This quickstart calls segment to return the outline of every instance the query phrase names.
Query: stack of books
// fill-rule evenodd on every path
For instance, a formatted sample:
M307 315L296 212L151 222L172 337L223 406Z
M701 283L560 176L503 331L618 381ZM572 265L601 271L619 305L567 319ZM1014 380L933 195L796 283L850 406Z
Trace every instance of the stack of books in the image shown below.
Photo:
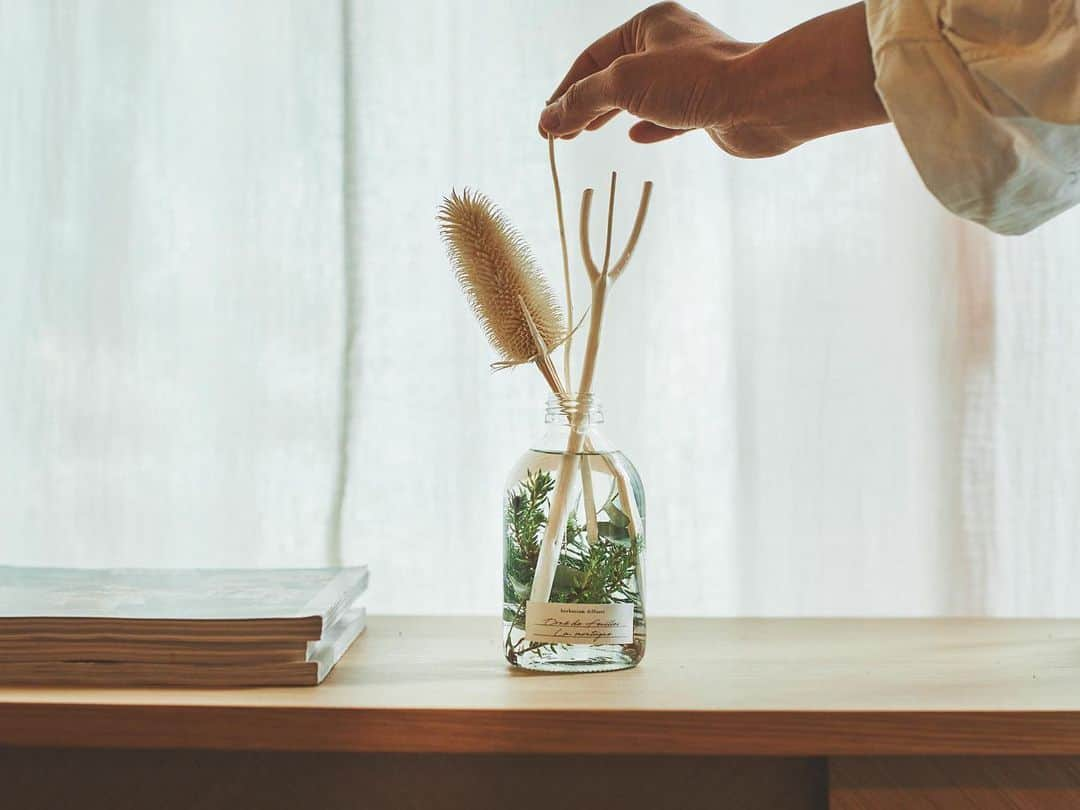
M145 686L211 687L316 685L321 682L365 627L365 610L359 602L367 587L368 568L183 570L171 569L67 569L0 566L0 684L110 687Z

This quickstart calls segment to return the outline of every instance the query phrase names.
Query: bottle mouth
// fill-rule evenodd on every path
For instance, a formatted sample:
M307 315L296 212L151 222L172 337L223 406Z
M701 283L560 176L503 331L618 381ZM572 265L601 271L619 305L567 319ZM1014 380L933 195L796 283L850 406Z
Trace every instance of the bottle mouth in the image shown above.
M548 399L546 403L546 422L558 421L575 422L583 420L592 423L602 423L604 419L602 408L592 394L579 395L574 392L568 392Z

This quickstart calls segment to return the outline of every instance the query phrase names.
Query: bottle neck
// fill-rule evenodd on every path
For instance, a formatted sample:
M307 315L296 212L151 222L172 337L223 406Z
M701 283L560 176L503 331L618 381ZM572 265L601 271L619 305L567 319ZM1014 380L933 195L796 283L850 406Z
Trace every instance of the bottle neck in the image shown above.
M602 424L604 420L603 410L600 405L591 394L579 396L575 392L550 398L546 404L545 424L569 427L573 425L580 429L597 424Z
M533 449L544 452L561 453L566 449L571 431L585 434L584 453L609 452L613 449L601 430L604 417L601 407L591 396L577 397L574 393L550 399L547 403L545 418L545 431L533 445Z

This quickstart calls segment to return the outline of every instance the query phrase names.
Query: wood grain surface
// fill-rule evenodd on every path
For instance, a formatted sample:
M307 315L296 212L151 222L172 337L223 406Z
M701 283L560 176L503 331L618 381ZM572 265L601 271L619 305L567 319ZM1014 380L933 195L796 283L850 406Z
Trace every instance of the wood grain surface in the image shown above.
M829 810L1016 810L1074 810L1080 806L1080 757L946 757L942 758L905 757L901 758L837 758L829 761Z
M825 760L773 758L495 756L302 753L24 749L0 753L0 778L6 807L35 810L77 807L86 810L192 810L278 809L362 810L489 810L601 809L654 810L661 808L737 808L741 810L824 810L827 806L827 773Z
M499 623L477 618L372 617L370 629L322 686L310 689L195 690L0 689L0 745L310 751L468 753L707 754L793 756L920 754L1080 755L1080 622L1035 620L753 620L662 619L651 621L646 661L636 670L596 675L532 675L509 671L501 660Z

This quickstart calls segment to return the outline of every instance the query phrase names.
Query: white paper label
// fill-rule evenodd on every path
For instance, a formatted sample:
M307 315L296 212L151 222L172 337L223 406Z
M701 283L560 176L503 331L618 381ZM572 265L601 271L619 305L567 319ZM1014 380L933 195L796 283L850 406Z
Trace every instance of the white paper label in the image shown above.
M530 642L576 644L624 644L633 642L633 604L583 604L528 601L526 608L526 637Z

